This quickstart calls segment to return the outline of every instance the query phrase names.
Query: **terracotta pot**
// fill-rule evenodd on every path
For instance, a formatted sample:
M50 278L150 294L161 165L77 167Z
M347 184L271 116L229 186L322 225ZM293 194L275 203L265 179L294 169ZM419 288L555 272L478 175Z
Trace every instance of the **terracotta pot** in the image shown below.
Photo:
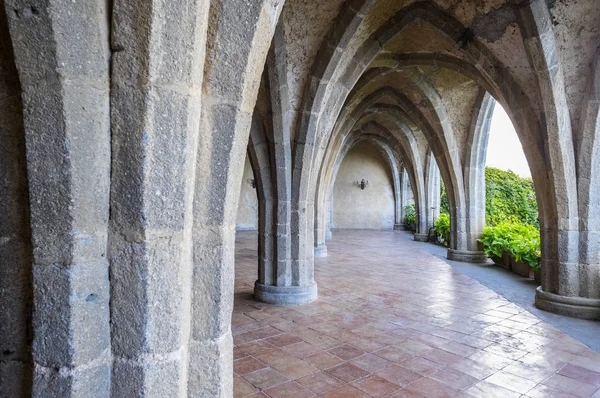
M533 278L533 269L528 265L524 263L519 261L519 262L513 260L512 263L512 272L521 276L529 278Z
M503 253L502 260L499 264L501 267L506 269L509 270L511 269L512 258L509 253L505 253L507 252Z

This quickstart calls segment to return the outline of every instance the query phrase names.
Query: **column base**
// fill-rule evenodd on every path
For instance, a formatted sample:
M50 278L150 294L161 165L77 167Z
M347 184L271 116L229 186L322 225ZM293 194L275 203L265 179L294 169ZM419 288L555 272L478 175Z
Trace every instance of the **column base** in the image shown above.
M430 235L426 234L415 233L414 236L414 241L424 242L428 241L429 236Z
M314 256L317 257L326 257L327 255L327 246L324 244L322 244L314 248Z
M406 230L406 226L403 224L394 224L394 225L393 229L396 230Z
M327 240L331 240L332 238L332 232L330 228L329 227L326 231L325 235L325 239Z
M299 305L311 302L318 298L318 292L317 285L314 281L312 284L305 286L290 286L286 287L267 285L262 284L257 281L255 281L254 296L257 300L270 304L279 305Z
M488 263L488 258L483 251L476 251L462 250L448 249L447 254L447 258L448 260L464 262L471 263Z
M543 291L541 286L536 289L535 306L542 310L571 317L590 320L600 320L600 299L593 299L581 297L571 297L563 296Z

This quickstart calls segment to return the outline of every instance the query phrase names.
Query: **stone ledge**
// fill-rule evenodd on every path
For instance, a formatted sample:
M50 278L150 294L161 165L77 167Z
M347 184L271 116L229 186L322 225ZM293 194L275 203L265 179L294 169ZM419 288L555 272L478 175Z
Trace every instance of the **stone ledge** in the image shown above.
M393 229L396 230L406 230L406 228L405 224L394 224L394 225Z
M318 293L317 285L314 281L312 284L305 286L287 286L287 287L267 285L262 284L255 281L254 296L257 300L270 304L279 305L299 305L311 302L317 299Z
M542 310L571 317L590 320L600 320L600 299L593 299L581 297L571 297L563 296L543 291L541 286L536 289L535 306Z
M483 251L478 251L458 250L449 248L447 252L447 258L448 260L464 262L471 263L487 263L488 259Z
M314 256L317 257L326 257L327 255L327 246L324 244L322 244L314 248Z

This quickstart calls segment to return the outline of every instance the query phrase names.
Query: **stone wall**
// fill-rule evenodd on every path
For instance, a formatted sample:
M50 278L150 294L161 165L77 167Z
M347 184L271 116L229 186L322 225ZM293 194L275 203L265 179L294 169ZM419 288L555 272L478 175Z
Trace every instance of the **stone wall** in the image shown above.
M389 167L375 147L367 143L360 143L348 152L341 165L334 185L333 220L335 228L384 229L392 229L394 224L394 198L392 180ZM368 180L369 184L363 191L354 183L363 179Z

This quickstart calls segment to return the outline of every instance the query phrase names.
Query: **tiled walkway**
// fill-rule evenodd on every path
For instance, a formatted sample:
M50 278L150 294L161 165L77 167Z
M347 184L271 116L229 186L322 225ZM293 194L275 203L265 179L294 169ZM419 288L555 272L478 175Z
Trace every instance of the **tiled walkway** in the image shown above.
M334 397L529 397L600 397L600 354L543 322L472 279L452 270L450 266L402 237L398 232L370 231L335 231L333 240L328 242L329 257L316 259L315 274L319 289L319 301L296 307L277 307L255 302L251 296L256 273L256 234L252 232L239 233L236 242L236 294L232 328L234 336L234 397L298 398L315 396Z

